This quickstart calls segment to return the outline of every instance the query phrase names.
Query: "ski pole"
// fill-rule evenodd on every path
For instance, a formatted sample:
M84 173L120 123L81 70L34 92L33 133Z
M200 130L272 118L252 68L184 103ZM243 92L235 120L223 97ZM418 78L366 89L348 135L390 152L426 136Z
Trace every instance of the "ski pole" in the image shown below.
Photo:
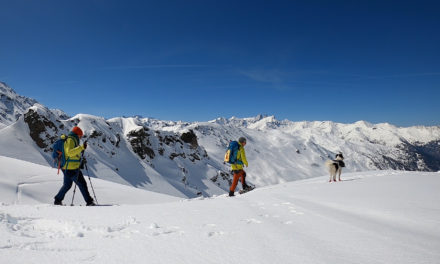
M74 201L74 197L76 192L76 187L77 187L75 182L75 185L72 197L71 206L74 206L73 201Z
M91 186L92 190L96 203L97 204L99 205L99 203L96 196L94 189L94 188L91 181L90 176L88 169L87 162L84 157L84 165L86 169L88 178Z

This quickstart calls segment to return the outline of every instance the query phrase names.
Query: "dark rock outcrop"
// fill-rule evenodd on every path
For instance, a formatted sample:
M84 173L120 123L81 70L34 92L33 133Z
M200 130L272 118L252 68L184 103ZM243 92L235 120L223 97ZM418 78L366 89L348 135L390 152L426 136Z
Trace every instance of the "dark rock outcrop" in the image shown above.
M151 147L151 143L149 138L150 136L148 128L137 129L139 130L130 131L127 136L127 137L131 145L134 152L142 159L144 159L148 156L150 159L154 159L155 155L154 151Z
M47 132L48 128L58 132L58 127L54 123L44 116L40 115L35 111L30 108L28 112L24 114L24 120L27 124L30 130L30 136L39 147L43 149L47 149L51 143L55 141L55 137L50 136Z

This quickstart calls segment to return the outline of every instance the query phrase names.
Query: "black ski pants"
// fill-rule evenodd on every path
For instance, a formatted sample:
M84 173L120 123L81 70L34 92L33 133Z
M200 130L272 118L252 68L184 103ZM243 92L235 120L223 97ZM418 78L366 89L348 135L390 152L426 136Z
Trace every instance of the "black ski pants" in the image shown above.
M82 194L83 197L87 204L88 204L93 201L93 199L90 195L89 191L88 190L87 184L82 173L80 169L76 169L78 170L63 170L64 178L63 186L61 188L56 196L54 197L56 201L60 201L60 202L64 199L65 195L70 189L72 186L73 182L75 182L79 189Z

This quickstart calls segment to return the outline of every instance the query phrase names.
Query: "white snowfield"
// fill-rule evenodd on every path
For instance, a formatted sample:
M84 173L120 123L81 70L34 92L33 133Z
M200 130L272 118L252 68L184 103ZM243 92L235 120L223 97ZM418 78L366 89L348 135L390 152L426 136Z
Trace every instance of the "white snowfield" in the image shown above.
M80 206L55 206L50 204L62 183L62 177L52 168L0 156L0 263L57 263L187 263L192 264L223 263L335 263L339 264L350 263L440 263L440 173L388 171L374 171L342 174L343 182L329 183L327 176L259 188L246 194L229 197L225 195L187 200L91 178L99 203L104 204L119 204L115 206L90 207ZM75 201L76 205L85 204L78 190ZM73 188L63 201L70 205Z

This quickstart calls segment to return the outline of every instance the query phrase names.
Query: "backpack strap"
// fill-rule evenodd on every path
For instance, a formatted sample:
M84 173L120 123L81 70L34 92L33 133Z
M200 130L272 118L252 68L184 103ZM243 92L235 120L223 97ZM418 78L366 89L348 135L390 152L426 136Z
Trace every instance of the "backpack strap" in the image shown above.
M243 164L242 160L238 159L238 153L239 153L241 148L242 148L244 147L240 144L238 144L237 154L236 161L234 164L237 165L243 165Z
M79 139L74 136L69 135L68 138L71 138L74 142L74 147L78 147L79 145Z
M59 154L58 157L58 167L57 165L58 169L58 170L57 174L58 176L61 168L61 160L62 152L58 151L56 152Z

